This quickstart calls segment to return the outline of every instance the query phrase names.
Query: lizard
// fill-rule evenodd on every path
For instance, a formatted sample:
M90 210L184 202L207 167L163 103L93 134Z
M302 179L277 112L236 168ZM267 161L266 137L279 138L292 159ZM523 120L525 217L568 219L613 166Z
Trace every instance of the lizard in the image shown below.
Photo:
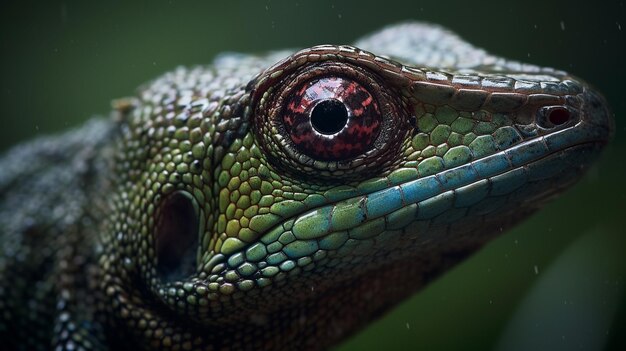
M114 101L111 118L95 118L63 134L42 137L16 145L0 158L0 339L3 350L233 350L328 349L356 332L512 226L526 218L578 181L611 138L615 123L604 98L588 84L566 72L500 58L470 44L443 27L418 21L393 25L359 39L352 45L325 45L253 55L230 53L217 56L210 65L176 69L140 87L136 96Z

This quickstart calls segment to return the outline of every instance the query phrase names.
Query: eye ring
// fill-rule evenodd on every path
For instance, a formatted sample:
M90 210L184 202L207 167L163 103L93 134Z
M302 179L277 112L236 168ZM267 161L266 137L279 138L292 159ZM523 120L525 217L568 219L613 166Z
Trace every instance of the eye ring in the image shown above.
M380 172L381 168L388 167L398 160L400 148L404 140L404 134L411 131L408 121L408 112L407 103L400 98L401 94L393 94L394 90L384 86L377 75L364 68L347 63L327 61L306 65L283 77L262 93L256 92L261 98L254 111L253 127L260 146L264 149L274 165L288 172L311 174L327 179L331 177L335 179L360 178L366 173ZM339 79L355 83L369 93L376 104L381 116L379 132L374 135L367 148L363 148L345 157L316 157L316 154L304 151L294 143L290 130L284 121L285 108L290 101L294 92L305 88L307 84L326 78ZM337 137L336 133L342 133L346 126L329 126L317 125L317 130L309 123L313 132L318 136L326 137L330 140ZM319 99L313 107L326 104L331 105L335 103L322 101L330 99ZM260 82L272 73L270 71L259 77ZM350 119L350 109L348 105L348 119ZM334 113L341 114L337 109ZM313 108L309 112L316 112Z

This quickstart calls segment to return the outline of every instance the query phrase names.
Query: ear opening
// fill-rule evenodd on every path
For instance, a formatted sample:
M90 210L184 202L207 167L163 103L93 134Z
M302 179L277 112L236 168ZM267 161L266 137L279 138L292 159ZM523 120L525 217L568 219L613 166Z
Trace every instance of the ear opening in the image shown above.
M179 191L169 195L163 202L157 217L155 234L157 262L157 272L160 278L166 282L178 281L188 277L196 271L196 257L198 248L199 232L199 208L197 202L188 192Z

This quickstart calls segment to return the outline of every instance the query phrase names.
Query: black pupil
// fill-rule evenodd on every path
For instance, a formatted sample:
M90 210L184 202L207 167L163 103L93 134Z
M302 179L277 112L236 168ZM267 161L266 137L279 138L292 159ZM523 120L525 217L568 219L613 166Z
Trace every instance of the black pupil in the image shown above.
M348 112L345 106L341 101L335 99L323 100L315 106L311 114L311 123L315 130L322 134L329 135L334 134L342 130L346 124L348 119Z

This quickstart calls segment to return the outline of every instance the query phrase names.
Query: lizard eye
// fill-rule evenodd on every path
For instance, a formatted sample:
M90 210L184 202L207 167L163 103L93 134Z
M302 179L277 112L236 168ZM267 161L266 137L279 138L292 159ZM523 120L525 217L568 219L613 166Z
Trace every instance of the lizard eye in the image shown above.
M199 218L197 205L191 195L185 192L179 191L168 196L164 201L157 216L155 233L156 237L157 272L164 281L169 282L186 278L195 272L196 254L198 243Z
M353 158L371 149L380 132L382 121L382 116L378 103L372 94L362 85L351 79L339 77L324 77L307 82L295 90L287 99L283 113L283 120L286 132L297 149L301 152L315 159L327 161L338 161Z
M299 60L288 59L262 73L250 83L253 103L253 128L261 146L275 167L280 167L285 172L304 173L313 178L328 181L337 181L354 178L359 179L370 173L376 173L395 162L407 134L412 130L408 111L402 99L402 95L393 84L385 84L377 74L365 68L342 62L324 62L299 65ZM290 65L291 69L286 69L283 65Z

